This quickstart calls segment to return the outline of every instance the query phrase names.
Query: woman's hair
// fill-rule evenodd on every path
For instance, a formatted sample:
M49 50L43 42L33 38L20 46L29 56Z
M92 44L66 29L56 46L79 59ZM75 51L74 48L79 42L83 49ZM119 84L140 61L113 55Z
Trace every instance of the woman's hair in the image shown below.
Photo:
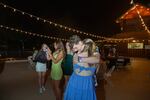
M56 50L60 51L58 52L63 51L63 52L65 58L66 52L65 54L65 49L62 41L60 40L58 40L54 42L56 44L57 48Z
M68 53L68 50L71 51L70 43L68 42L66 42L65 47L65 52Z
M60 49L60 50L64 50L64 46L62 41L60 40L58 40L54 42L56 45L57 46L57 50Z
M84 52L88 52L88 56L92 56L93 54L96 50L96 46L93 40L91 39L84 39L83 42L84 46L85 44L83 51Z
M43 43L41 47L41 50L43 50L43 47L46 45L48 48L47 44Z

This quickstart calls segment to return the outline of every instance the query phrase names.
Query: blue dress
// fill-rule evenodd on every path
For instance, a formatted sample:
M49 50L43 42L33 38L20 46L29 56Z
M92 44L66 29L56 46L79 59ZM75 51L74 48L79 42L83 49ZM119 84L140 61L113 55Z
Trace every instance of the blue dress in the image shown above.
M94 82L94 75L96 68L97 67L91 67L85 68L87 67L79 66L77 63L76 65L75 63L74 67L73 71L74 70L70 78L66 88L64 96L64 100L96 100L96 96Z

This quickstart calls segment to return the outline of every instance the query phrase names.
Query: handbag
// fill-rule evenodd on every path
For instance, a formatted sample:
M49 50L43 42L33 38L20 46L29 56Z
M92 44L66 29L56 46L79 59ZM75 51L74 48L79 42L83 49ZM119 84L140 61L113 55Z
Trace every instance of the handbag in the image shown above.
M45 51L39 51L35 57L35 60L36 62L45 63L47 62L47 58L46 53Z

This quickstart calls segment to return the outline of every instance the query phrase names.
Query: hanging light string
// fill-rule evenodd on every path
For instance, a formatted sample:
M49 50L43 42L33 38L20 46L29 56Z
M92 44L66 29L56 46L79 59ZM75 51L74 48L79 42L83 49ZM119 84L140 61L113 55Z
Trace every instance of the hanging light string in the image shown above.
M139 10L137 9L137 7L136 7L136 11L137 11L138 15L139 16L141 23L144 28L146 32L147 31L148 34L150 35L150 30L149 30L142 17L140 14ZM137 5L136 5L137 6Z
M0 3L1 6L2 4L2 7L12 9L13 12L18 12L22 14L23 15L27 15L31 18L34 18L39 21L40 20L45 23L47 22L48 23L51 25L55 25L53 26L57 27L70 31L77 33L82 34L89 36L91 36L97 38L103 39L106 40L111 40L109 39L111 38L101 36L99 36L92 34L88 33L78 30L72 28L59 24L55 23L51 21L49 21L45 19L39 17L25 12L12 7L2 3ZM112 38L111 39L115 39L116 38Z
M133 40L135 38L122 38L124 39L120 38L118 39L116 38L109 38L105 40L99 40L94 42L121 42L122 41L123 42Z
M25 31L18 29L10 27L4 26L5 25L0 25L0 28L4 28L4 29L18 32L30 35L39 37L44 38L50 39L57 40L67 41L67 39L63 39L61 38L48 36L35 33Z
M35 19L39 21L40 20L45 23L47 22L48 23L51 25L54 25L55 27L59 27L59 28L74 32L75 33L83 34L89 36L97 38L106 38L101 36L100 36L89 33L84 32L79 30L68 27L60 24L55 23L51 21L49 21L40 17L30 14L25 12L12 7L2 3L0 3L1 6L2 4L2 7L12 9L13 12L18 12L22 14L23 15L27 15L32 18L37 18Z
M130 4L135 6L134 10L135 8L136 10L136 11L140 20L142 25L147 33L150 35L150 31L144 21L144 20L141 15L140 12L137 7L139 5L135 5L134 0L131 0Z

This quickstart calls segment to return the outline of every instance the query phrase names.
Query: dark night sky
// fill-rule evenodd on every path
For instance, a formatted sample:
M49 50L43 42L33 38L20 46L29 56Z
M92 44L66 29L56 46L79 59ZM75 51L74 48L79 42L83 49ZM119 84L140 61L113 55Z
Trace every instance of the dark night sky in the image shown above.
M2 2L3 3L18 9L29 13L60 24L80 30L85 32L94 33L98 33L95 35L106 36L119 33L120 33L120 29L119 25L115 23L115 20L123 14L131 7L130 2L130 0L89 0L91 1L85 0L35 0L1 0ZM33 32L38 33L38 32L53 33L58 33L57 36L59 37L61 33L65 34L66 32L64 30L56 28L48 24L44 24L32 19L27 17L28 16L23 16L18 14L14 14L10 11L5 9L0 9L4 11L2 11L1 16L0 23L7 26L19 28L24 30ZM140 3L147 6L150 6L150 1L148 0L134 0L136 4L137 3ZM56 36L54 34L50 34L52 35Z

